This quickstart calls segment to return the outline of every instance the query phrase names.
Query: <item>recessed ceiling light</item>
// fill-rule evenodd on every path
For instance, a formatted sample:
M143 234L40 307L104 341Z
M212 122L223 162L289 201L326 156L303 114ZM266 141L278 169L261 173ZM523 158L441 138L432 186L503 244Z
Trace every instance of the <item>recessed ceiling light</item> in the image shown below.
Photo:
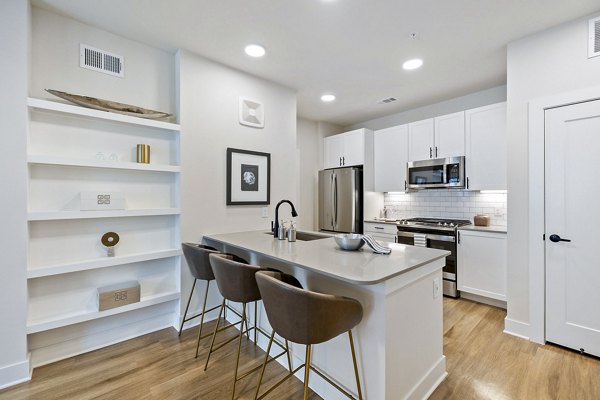
M245 47L245 52L248 56L255 57L261 57L265 55L266 51L264 47L260 45L256 44L250 44Z
M403 69L408 70L413 70L419 68L423 65L423 60L419 59L412 59L403 63Z
M335 100L336 98L336 96L332 94L325 94L321 96L321 101L326 102L331 102Z

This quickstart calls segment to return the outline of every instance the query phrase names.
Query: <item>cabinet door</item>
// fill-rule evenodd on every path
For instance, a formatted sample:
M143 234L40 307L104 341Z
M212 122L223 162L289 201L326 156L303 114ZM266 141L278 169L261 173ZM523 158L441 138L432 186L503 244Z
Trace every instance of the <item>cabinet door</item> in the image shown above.
M457 254L457 286L459 290L494 299L506 301L506 234L489 232L460 230Z
M409 161L415 161L433 158L434 128L434 119L429 119L427 120L419 121L408 124Z
M406 191L406 166L408 159L408 125L402 125L376 131L374 135L374 183L376 192L381 192Z
M466 174L468 178L469 189L478 190L506 190L507 149L506 102L466 111L465 117L466 121Z
M340 167L342 165L341 158L342 160L343 147L344 143L343 138L340 138L340 134L324 138L323 142L324 144L323 148L324 152L323 159L324 165L324 169Z
M343 140L342 166L355 166L364 164L365 144L365 133L363 128L358 130L352 131L342 134Z
M433 157L436 158L445 158L465 155L465 115L464 110L460 112L438 117L435 118L435 135Z

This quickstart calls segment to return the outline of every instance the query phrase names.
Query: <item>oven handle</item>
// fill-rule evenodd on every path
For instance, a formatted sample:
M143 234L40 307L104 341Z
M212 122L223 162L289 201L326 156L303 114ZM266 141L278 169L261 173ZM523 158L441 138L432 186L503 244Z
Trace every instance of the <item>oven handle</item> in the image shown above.
M456 238L453 236L445 235L425 234L425 239L436 240L441 241L456 242ZM414 238L416 234L412 232L398 231L396 236L403 237L407 237Z

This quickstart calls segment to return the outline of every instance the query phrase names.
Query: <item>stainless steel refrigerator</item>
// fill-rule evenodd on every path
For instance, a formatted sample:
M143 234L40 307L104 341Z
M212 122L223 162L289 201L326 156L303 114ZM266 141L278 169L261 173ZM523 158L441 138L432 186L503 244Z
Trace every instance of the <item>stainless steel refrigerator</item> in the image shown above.
M324 231L348 233L362 233L363 205L363 176L361 168L353 167L323 170L319 172L319 230Z

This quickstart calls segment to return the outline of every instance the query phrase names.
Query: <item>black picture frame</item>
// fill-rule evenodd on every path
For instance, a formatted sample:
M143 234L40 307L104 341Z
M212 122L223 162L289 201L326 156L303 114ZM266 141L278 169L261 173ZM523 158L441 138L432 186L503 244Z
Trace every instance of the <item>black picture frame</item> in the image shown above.
M226 180L227 192L226 205L270 205L270 183L271 161L270 153L266 153L254 151L232 148L227 148L227 182Z

